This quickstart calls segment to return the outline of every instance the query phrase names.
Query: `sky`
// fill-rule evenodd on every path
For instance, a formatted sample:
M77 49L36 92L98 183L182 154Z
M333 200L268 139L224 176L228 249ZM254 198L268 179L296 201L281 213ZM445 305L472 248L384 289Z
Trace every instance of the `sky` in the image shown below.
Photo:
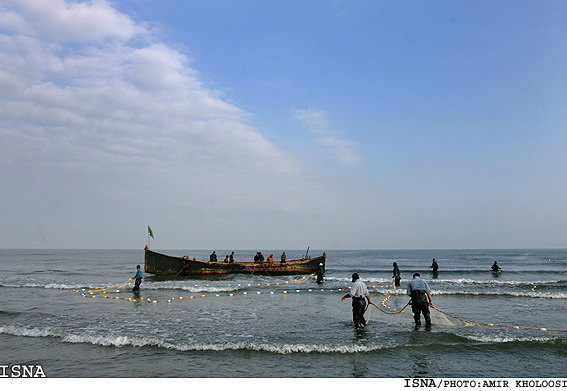
M426 249L567 248L567 5L566 1L452 1L230 0L206 1L122 0L0 0L0 248L36 248L141 249L148 242L147 227L153 228L152 249L362 249Z

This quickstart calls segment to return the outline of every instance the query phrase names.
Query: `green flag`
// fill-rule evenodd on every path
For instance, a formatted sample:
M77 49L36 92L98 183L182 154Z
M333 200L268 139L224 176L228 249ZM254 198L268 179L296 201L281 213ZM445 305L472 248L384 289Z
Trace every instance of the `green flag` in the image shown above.
M148 235L152 237L153 239L154 237L153 233L149 225L148 226Z

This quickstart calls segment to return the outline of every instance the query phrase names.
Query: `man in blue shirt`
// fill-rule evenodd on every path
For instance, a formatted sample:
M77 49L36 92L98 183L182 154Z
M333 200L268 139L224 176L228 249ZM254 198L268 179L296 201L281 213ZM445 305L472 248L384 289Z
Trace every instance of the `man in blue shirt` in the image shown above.
M142 280L142 275L141 266L139 265L137 265L137 271L135 277L135 285L133 289L134 291L138 291Z
M425 281L421 279L419 273L414 273L413 277L408 286L407 293L411 298L412 309L416 327L421 325L420 315L422 312L426 322L426 326L431 326L431 320L429 306L433 306L430 290L428 285Z

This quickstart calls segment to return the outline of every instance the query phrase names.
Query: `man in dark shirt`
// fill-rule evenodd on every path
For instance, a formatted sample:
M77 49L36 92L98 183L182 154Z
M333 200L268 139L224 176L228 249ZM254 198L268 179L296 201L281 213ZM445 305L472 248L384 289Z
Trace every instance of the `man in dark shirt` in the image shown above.
M492 271L496 272L501 271L501 268L498 266L496 261L494 261L494 263L491 268L492 270Z
M438 271L438 265L435 259L433 259L432 262L431 266L428 267L435 273Z
M393 273L394 285L397 289L400 285L400 279L401 281L400 271L398 267L397 262L393 262Z
M323 282L324 272L325 272L323 263L320 263L318 268L316 272L317 278L317 283L321 283Z

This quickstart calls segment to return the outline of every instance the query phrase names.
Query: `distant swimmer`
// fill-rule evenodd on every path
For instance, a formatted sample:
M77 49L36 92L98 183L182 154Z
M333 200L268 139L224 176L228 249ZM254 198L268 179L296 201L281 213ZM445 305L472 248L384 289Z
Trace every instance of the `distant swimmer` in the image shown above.
M501 271L502 269L498 266L496 261L494 261L494 263L491 267L492 271L497 272Z
M436 272L437 272L439 267L435 259L436 258L433 258L431 266L428 267L435 273Z
M426 323L426 327L431 327L431 320L429 306L433 306L430 290L428 285L425 281L421 279L419 273L414 273L413 277L408 286L407 293L411 298L412 311L413 311L416 328L421 326L420 314L423 313Z
M323 281L324 274L325 272L323 263L319 263L319 266L316 272L317 278L317 283L322 283Z
M368 300L368 304L372 304L368 290L366 285L361 281L360 281L358 273L352 273L352 279L353 285L350 292L343 297L342 297L341 301L343 301L347 298L352 298L352 302L353 320L356 328L363 328L366 326L366 322L364 318L364 314L367 306L365 298Z
M393 274L394 284L396 288L399 288L400 284L401 277L400 276L400 271L398 267L397 262L393 262Z
M142 275L141 266L139 265L137 265L137 271L135 277L134 275L135 281L135 285L133 289L134 291L138 291L140 287L142 280Z

